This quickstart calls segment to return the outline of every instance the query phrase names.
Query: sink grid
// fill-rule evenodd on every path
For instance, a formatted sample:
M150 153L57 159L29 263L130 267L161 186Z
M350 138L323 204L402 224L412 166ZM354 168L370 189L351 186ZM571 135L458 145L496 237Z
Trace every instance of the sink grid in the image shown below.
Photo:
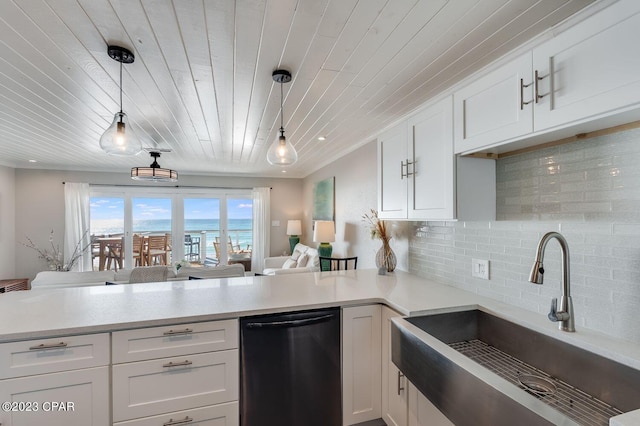
M532 395L582 425L589 426L605 426L609 424L609 418L623 413L614 407L558 379L554 378L546 373L519 360L479 340L471 340L462 342L450 343L449 346ZM523 387L518 381L518 377L523 374L534 375L550 379L556 385L557 390L554 394L541 395Z

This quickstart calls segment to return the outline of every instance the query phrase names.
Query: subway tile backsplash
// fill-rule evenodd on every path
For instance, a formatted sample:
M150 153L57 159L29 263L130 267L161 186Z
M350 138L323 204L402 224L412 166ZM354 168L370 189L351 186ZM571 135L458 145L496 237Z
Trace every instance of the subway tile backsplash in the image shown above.
M554 240L549 243L545 257L545 284L533 285L527 281L538 241L544 233L555 230L563 234L568 241L570 251L571 289L575 310L577 328L583 327L640 343L640 329L637 325L640 318L640 166L640 128L504 158L496 162L497 222L414 222L409 244L409 268L412 273L546 315L552 298L561 296L561 260L559 246ZM471 258L490 259L490 280L481 280L471 276Z

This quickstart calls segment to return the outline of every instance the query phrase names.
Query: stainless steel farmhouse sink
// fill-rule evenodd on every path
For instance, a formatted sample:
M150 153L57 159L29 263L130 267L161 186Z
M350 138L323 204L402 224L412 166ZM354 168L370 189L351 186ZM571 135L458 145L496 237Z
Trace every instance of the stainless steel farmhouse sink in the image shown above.
M600 356L480 310L475 309L463 311L392 319L392 360L417 388L456 425L608 425L609 418L625 412L640 408L640 371Z

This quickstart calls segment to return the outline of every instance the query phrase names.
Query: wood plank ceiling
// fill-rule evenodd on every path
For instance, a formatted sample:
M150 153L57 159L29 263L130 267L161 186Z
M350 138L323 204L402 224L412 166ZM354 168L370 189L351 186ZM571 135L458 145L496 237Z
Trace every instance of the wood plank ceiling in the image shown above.
M119 109L119 64L107 56L107 44L117 44L133 50L137 59L123 70L123 106L144 146L172 150L161 157L160 164L186 174L235 174L259 176L283 176L281 168L267 164L265 155L279 128L280 87L270 79L274 68L290 69L294 80L284 86L284 124L286 135L300 154L299 162L288 168L286 176L303 177L372 139L376 133L448 86L587 5L591 0L150 0L0 0L0 163L11 167L128 172L130 167L150 164L151 160L145 153L127 158L108 156L99 148L99 139Z

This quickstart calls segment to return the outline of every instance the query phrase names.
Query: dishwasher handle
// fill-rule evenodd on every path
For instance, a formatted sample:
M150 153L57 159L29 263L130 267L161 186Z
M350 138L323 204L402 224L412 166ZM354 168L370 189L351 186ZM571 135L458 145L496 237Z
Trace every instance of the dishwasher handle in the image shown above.
M318 323L325 322L333 318L334 314L328 314L326 315L296 320L277 321L269 322L250 322L245 324L245 328L288 328L297 327L314 324Z

